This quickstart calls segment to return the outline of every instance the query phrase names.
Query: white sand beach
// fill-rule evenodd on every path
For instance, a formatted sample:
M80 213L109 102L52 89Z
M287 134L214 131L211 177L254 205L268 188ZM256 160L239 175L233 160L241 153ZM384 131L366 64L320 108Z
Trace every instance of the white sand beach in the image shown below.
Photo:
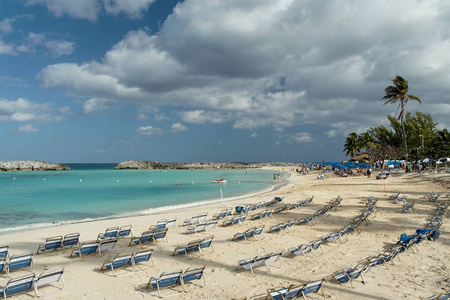
M326 277L336 271L355 265L365 258L380 254L392 247L402 233L413 234L417 228L423 228L435 211L436 203L425 199L424 195L433 191L441 194L450 193L450 174L425 175L398 173L386 180L378 180L361 176L342 178L329 175L325 180L316 180L316 173L303 176L292 173L287 184L278 190L245 199L213 204L150 215L106 220L11 232L0 233L0 246L7 245L11 255L30 252L35 254L38 246L50 237L79 231L81 241L93 240L109 226L132 225L133 235L139 235L161 219L177 218L177 225L168 229L168 242L163 241L145 247L153 250L154 267L149 263L138 264L136 272L130 267L116 270L116 277L109 271L103 272L99 270L104 260L114 257L116 253L112 250L103 253L102 257L97 253L80 258L69 258L72 249L61 250L45 254L33 255L35 271L37 275L46 269L64 267L65 289L47 299L134 299L158 297L157 290L144 288L151 277L157 277L163 272L205 265L206 287L201 280L187 286L188 292L181 292L179 287L162 289L162 295L176 294L173 299L228 299L246 297L250 299L264 299L269 288L301 283ZM401 261L395 259L395 265L388 265L389 269L380 264L372 269L375 277L369 272L364 275L365 283L359 278L352 282L354 286L325 282L323 286L326 299L429 299L441 293L450 293L450 229L447 217L441 227L441 234L438 241L419 243L417 253L401 253ZM275 196L284 197L283 202L267 208L274 208L315 196L311 205L275 214L271 217L226 227L219 226L212 232L186 234L187 226L181 226L184 220L197 213L206 212L209 219L215 214L226 208L234 209L236 205L249 205L272 200ZM366 206L361 201L370 196L377 197L377 212L368 225L361 225L362 233L348 235L348 240L345 244L327 243L323 245L323 255L306 259L300 256L287 256L287 249L304 243L308 243L347 225ZM279 233L267 233L269 227L282 222L309 216L339 195L343 198L342 206L330 211L329 216L320 216L316 225L294 225L291 231L284 230ZM268 273L263 265L255 269L255 277L247 270L237 269L237 260L248 259L284 249L282 270L276 262ZM193 255L190 260L184 256L172 256L175 247L185 245L190 241L202 238L214 234L213 245L215 252L202 255ZM245 241L231 241L233 235L260 224L265 224L264 239ZM408 202L415 202L415 213L401 212L402 205L389 200L389 195L398 193L408 196ZM140 246L128 246L130 238L126 237L118 241L118 253L140 251ZM34 293L30 291L10 298L17 299L30 299ZM9 280L3 272L0 277L0 287ZM56 287L41 288L44 293L55 292ZM27 272L19 270L11 273L14 278ZM309 299L322 299L321 294L310 294ZM450 200L442 195L440 200ZM249 216L259 211L255 209Z

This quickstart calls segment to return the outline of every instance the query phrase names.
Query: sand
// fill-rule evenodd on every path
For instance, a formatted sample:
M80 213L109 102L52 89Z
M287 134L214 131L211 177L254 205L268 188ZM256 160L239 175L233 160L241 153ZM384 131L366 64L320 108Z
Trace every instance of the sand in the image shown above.
M35 273L39 274L45 269L64 267L65 289L47 299L136 299L157 297L157 291L144 287L151 277L158 277L163 272L205 265L206 287L200 280L188 286L189 293L178 293L179 289L162 289L162 295L176 294L173 299L227 299L245 297L249 299L264 299L268 289L277 286L288 286L326 277L336 271L354 265L365 258L382 253L393 245L402 233L413 234L417 228L422 228L435 210L436 204L422 197L428 192L449 193L450 176L446 174L431 174L425 175L398 173L386 180L378 180L361 176L342 178L329 174L325 180L316 180L317 174L299 175L291 173L288 184L277 190L265 194L238 200L194 207L158 214L65 225L4 233L0 233L0 245L9 245L11 255L30 252L36 253L37 247L49 237L76 232L81 233L81 241L93 240L108 227L131 224L133 235L139 235L160 219L177 217L177 225L169 229L167 242L162 241L147 247L153 250L154 267L147 263L139 266L135 272L131 267L117 270L116 276L99 270L104 260L115 256L114 250L105 252L101 258L98 253L87 256L82 260L68 257L72 250L68 249L45 254L34 255ZM420 244L416 254L403 253L399 262L387 269L382 266L373 267L374 279L370 273L365 275L365 285L358 279L354 281L354 290L350 286L324 282L324 288L326 299L428 299L439 294L450 292L450 243L448 218L441 227L441 236L437 241ZM311 205L277 214L265 219L228 227L219 227L211 233L186 234L186 227L180 226L184 220L197 213L208 212L208 219L223 209L272 200L276 196L284 197L281 204L292 203L314 196L314 200ZM299 256L292 257L285 255L288 248L312 241L347 225L365 206L361 201L371 195L378 199L378 211L368 226L363 225L361 234L349 235L346 243L340 246L335 243L323 244L324 254L307 260ZM283 231L279 233L267 233L269 227L281 222L308 216L339 195L343 198L342 206L330 212L329 216L321 216L315 226L296 225L292 231ZM255 277L248 271L237 268L237 261L272 252L285 250L282 260L284 267L280 270L273 268L268 273L264 266L255 269ZM183 256L171 256L175 247L212 234L214 238L213 242L214 252L189 259ZM265 224L265 238L249 242L231 240L235 233L244 232L248 227ZM415 213L401 213L401 205L389 200L389 195L395 193L408 196L408 202L415 202ZM118 241L118 253L140 250L139 246L128 246L130 237ZM16 299L30 299L31 291L14 297ZM45 293L53 293L57 288L48 287L41 289ZM8 279L4 273L0 277L0 285L4 285ZM19 270L11 273L14 278L27 272ZM322 298L318 293L308 297L314 299Z

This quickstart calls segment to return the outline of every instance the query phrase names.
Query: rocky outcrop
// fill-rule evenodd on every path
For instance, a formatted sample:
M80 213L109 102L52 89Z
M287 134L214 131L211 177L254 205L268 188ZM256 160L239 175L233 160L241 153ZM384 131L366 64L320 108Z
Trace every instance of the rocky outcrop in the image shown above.
M47 162L43 161L21 160L19 161L0 161L0 171L46 171L67 170L71 169L67 165Z
M220 162L213 162L191 163L163 163L151 161L138 161L128 160L130 161L125 161L118 164L114 169L239 169L256 168L261 168L261 165L257 163L228 162L230 163Z

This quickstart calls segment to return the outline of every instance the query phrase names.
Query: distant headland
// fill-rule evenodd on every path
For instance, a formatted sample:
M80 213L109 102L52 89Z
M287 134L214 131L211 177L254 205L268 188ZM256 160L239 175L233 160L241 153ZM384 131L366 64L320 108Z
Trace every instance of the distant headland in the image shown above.
M186 163L163 163L151 161L139 161L130 160L119 163L114 169L238 169L259 168L263 166L262 164L258 163L234 162L208 162Z
M20 160L16 161L0 161L0 171L53 171L66 170L70 170L69 166L63 164L55 163L51 163L43 161L25 160Z

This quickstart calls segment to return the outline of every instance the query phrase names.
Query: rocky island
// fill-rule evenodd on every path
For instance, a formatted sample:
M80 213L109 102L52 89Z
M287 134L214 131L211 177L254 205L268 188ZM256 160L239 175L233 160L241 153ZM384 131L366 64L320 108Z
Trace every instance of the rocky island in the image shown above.
M0 161L0 171L53 171L66 170L70 170L69 166L63 164L55 163L51 163L43 161L25 160L21 160L17 161Z
M239 169L256 168L260 168L262 165L258 163L231 162L212 162L190 163L163 163L151 161L139 161L130 160L119 163L114 169Z

